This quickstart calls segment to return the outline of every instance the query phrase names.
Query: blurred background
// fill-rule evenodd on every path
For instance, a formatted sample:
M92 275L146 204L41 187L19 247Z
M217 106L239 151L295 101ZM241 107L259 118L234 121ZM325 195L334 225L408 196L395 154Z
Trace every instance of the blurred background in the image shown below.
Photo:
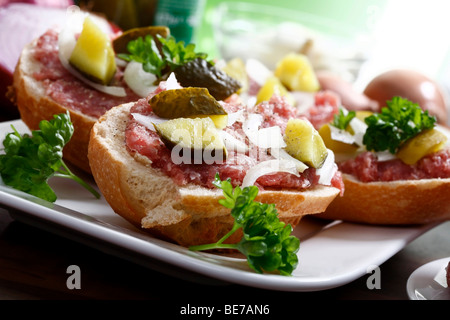
M369 81L382 72L396 68L415 70L438 82L446 92L450 91L450 62L448 29L450 31L450 0L281 0L275 1L263 0L229 1L211 0L55 0L16 1L0 0L0 9L13 2L31 3L35 5L64 8L74 3L84 9L105 15L124 30L145 25L168 25L176 39L195 43L198 51L207 52L211 58L228 60L235 57L259 59L271 69L286 52L295 51L305 53L309 56L316 70L331 70L347 81L351 82L355 89L362 92ZM13 69L13 63L6 64L1 60L6 51L5 46L0 46L0 69ZM4 29L0 34L0 40L6 37ZM0 10L0 28L2 18Z

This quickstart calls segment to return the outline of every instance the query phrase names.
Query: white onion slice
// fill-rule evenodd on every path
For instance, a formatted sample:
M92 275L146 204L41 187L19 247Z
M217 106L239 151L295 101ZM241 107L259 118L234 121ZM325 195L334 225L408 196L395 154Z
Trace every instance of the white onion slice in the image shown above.
M259 177L269 174L280 172L285 172L293 174L299 176L295 163L291 161L278 159L270 160L261 162L256 165L248 170L243 180L242 187L245 187L253 185Z
M279 159L291 161L295 164L297 171L301 173L301 172L305 171L308 167L306 164L299 160L293 157L287 152L284 149L278 148L274 149L271 149L271 155L277 159Z
M247 120L244 122L243 127L244 132L257 131L262 123L263 122L263 118L261 114L259 114L251 113L250 115L249 113Z
M147 72L143 70L142 63L134 61L130 61L125 69L124 74L124 79L127 84L133 91L133 92L142 97L146 97L158 87L153 84L157 79L155 75Z
M276 126L260 129L259 128L263 121L262 115L258 114L249 114L248 119L244 122L243 126L243 130L246 135L249 139L251 143L258 147L267 149L268 148L282 148L286 146L279 126Z
M246 101L246 105L248 109L249 109L253 108L256 104L257 100L257 97L255 96L247 96Z
M329 149L326 150L328 150L328 154L323 164L320 168L316 170L316 174L320 177L318 183L324 185L330 185L331 181L335 174L338 169L338 168L335 162L335 157L333 152Z
M67 70L78 79L95 89L101 92L115 96L123 97L126 96L126 92L124 88L120 87L102 85L89 80L76 70L70 66L69 61L71 55L75 47L76 43L75 35L81 32L84 20L88 14L80 11L71 11L66 24L59 33L58 40L59 52L58 52L60 61Z
M343 142L344 143L351 144L355 143L355 137L349 132L345 130L340 129L332 125L329 125L331 135L331 139L337 141Z
M137 113L131 113L131 114L136 121L140 124L149 129L153 131L156 131L154 127L154 124L159 124L167 121L167 119L165 119L155 116L148 116Z
M256 82L258 83L258 85L262 86L266 83L267 79L273 75L273 72L268 69L265 65L258 60L250 58L246 62L245 68L248 76Z
M380 151L378 152L374 152L374 155L377 157L378 161L382 162L391 160L396 159L396 155L391 153L388 151Z
M222 130L219 133L221 137L224 142L226 149L230 151L230 150L234 151L238 153L246 153L248 150L248 146L243 142L239 140L227 132Z
M355 117L351 120L349 124L352 129L353 129L354 133L354 143L361 147L364 146L363 142L363 138L368 126L365 122Z
M260 148L266 148L264 149L273 148L283 148L287 146L284 140L281 132L281 128L278 126L274 126L270 127L261 129L256 132L254 137L249 137L250 141Z
M228 113L227 124L227 126L231 126L232 125L236 122L243 122L244 120L244 109L240 109L239 111L232 113Z
M166 81L166 90L181 89L182 87L179 83L174 73L171 73Z

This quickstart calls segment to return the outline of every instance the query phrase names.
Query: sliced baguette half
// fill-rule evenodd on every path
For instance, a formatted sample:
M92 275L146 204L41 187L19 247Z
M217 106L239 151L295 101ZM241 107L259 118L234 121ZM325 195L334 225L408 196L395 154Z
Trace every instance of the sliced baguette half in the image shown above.
M400 225L421 224L443 221L450 219L450 178L442 179L404 180L389 182L373 182L365 183L361 182L353 176L348 174L343 174L345 189L343 197L337 197L327 208L325 212L316 216L322 218L372 224Z
M93 176L101 192L114 211L138 227L143 229L156 236L185 246L216 242L231 229L233 222L230 211L217 202L222 196L221 190L212 190L194 185L180 186L174 183L171 178L151 166L150 160L138 154L131 154L125 146L125 130L130 117L129 113L133 102L110 109L92 128L89 145L88 156ZM302 192L289 190L283 191L261 190L256 200L262 202L275 204L281 220L295 227L304 215L322 212L340 192L337 188L321 186ZM236 242L241 236L237 234L234 238L230 238L228 242Z

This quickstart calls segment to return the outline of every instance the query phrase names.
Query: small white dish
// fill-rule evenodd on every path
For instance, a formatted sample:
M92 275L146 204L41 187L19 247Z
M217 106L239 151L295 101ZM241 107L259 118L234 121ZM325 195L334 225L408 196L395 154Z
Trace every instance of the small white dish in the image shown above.
M446 268L450 262L450 257L447 257L430 262L416 269L410 276L407 282L407 291L408 295L411 300L450 300L450 288L448 288L446 281Z

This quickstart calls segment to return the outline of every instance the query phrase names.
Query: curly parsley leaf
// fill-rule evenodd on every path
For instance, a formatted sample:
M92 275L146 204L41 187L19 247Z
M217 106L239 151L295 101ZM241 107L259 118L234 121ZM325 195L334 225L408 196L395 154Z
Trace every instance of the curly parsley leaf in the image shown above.
M387 101L387 107L383 107L380 113L374 114L366 118L365 121L368 127L364 136L363 142L368 150L379 151L383 151L387 150L394 155L400 146L409 139L412 138L422 131L433 128L436 122L436 117L428 115L428 111L423 111L419 105L400 97L394 97L391 101Z
M31 135L27 134L22 135L12 126L13 132L8 133L3 142L4 150L4 154L0 155L0 172L3 182L7 185L45 200L52 202L56 201L56 194L48 184L48 180L54 176L69 178L76 181L87 189L98 198L99 194L89 185L71 172L62 159L64 146L71 139L74 129L70 119L69 113L56 115L51 121L44 120L40 122L39 126L40 130L34 130Z
M158 49L156 43L151 35L148 35L144 38L140 37L128 43L127 48L130 54L118 54L118 57L128 62L133 60L142 64L144 71L154 74L159 77L163 76L162 75L162 71L166 66L165 62Z
M176 42L175 38L172 36L165 38L159 35L157 35L158 40L162 43L162 50L165 62L169 66L171 71L184 64L197 58L206 59L208 55L205 53L195 53L195 44L191 43L185 46L183 41Z
M131 61L133 60L142 63L144 71L156 75L159 79L165 74L190 61L200 58L206 59L208 54L195 52L195 44L189 44L185 46L183 41L177 42L173 36L165 38L160 35L157 35L157 40L162 44L161 53L158 49L157 43L151 35L146 35L148 36L138 38L129 42L127 48L130 54L118 54L118 57L126 61Z
M344 108L340 108L339 113L335 115L332 124L335 127L342 130L345 130L353 118L357 116L355 111L344 112Z
M274 204L265 204L255 201L259 189L255 186L246 187L242 189L238 186L233 189L230 180L221 181L217 173L213 184L223 191L224 199L219 200L219 203L227 208L231 209L231 214L234 219L234 224L231 230L217 242L212 244L192 246L188 249L195 251L216 249L234 249L238 250L247 257L247 262L252 269L259 273L266 271L277 271L282 275L291 275L298 264L297 251L298 253L300 243L299 239L291 235L293 229L291 225L287 225L279 220L277 211ZM243 236L240 242L235 244L226 244L223 242L239 229L243 231Z

